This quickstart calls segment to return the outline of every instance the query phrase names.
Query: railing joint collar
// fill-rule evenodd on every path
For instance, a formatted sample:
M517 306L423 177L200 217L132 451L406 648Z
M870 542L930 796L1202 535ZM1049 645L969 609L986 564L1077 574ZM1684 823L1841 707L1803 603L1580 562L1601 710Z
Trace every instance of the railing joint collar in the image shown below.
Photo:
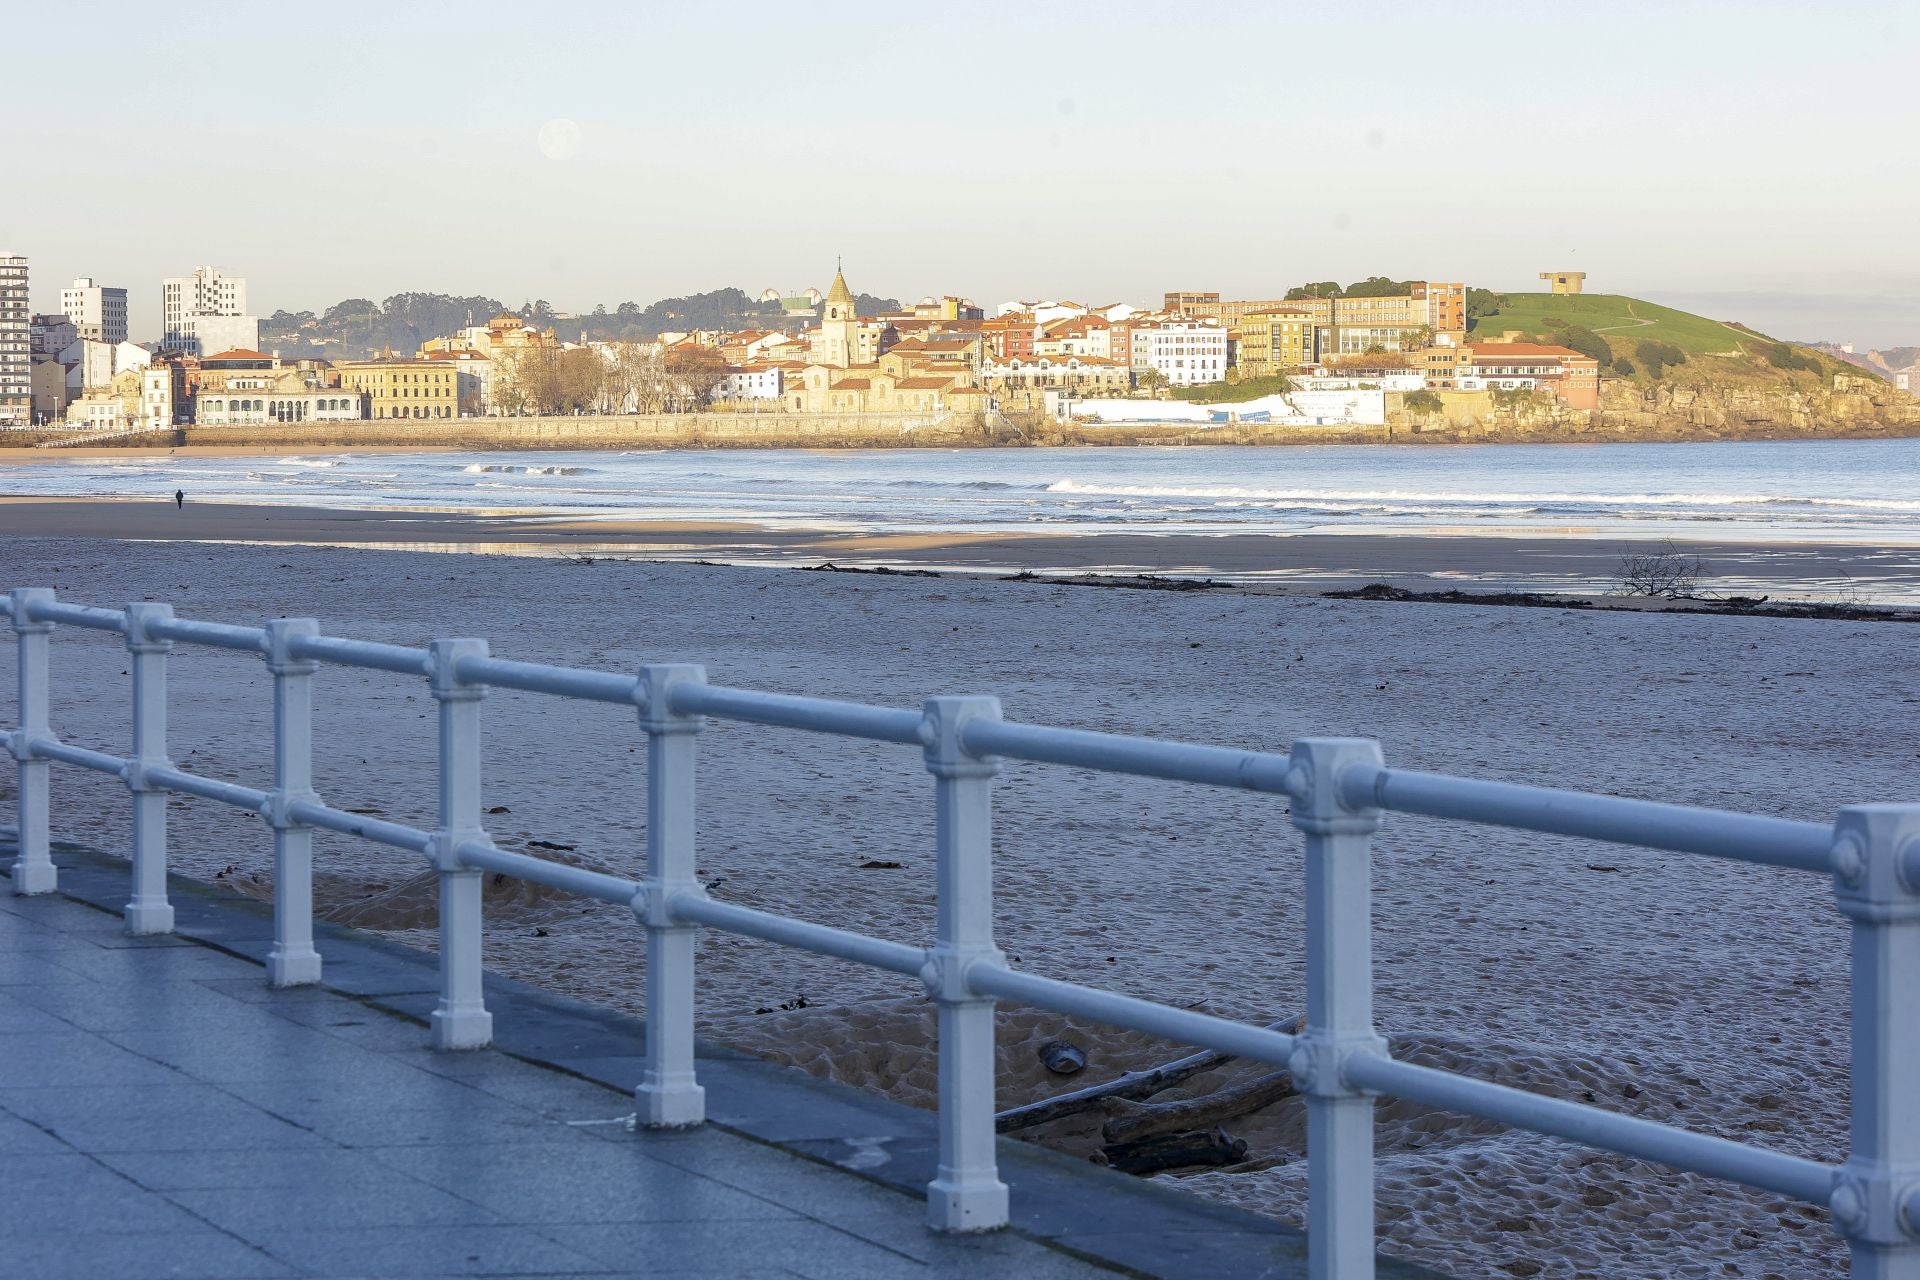
M1354 801L1352 783L1383 773L1380 747L1373 739L1298 739L1292 746L1288 776L1290 793L1294 798L1290 816L1295 827L1311 835L1363 835L1379 830L1382 810L1372 803Z
M472 866L463 859L460 849L463 844L482 844L489 848L494 847L490 836L483 830L470 830L450 831L442 829L430 833L425 855L435 870L443 872L477 872L482 869Z
M17 762L26 763L46 758L40 752L40 748L61 745L58 737L49 732L37 732L23 728L10 731L6 737L7 749Z
M700 733L705 725L704 715L676 710L672 705L677 689L706 684L705 666L688 663L645 664L640 671L634 694L639 711L639 725L649 735L679 735Z
M51 633L55 628L54 622L33 618L33 608L38 605L49 605L55 602L55 591L50 588L14 588L9 595L9 619L16 633L42 635Z
M1359 1057L1386 1058L1390 1056L1389 1042L1371 1031L1356 1034L1336 1035L1308 1028L1296 1035L1294 1048L1289 1056L1288 1067L1296 1087L1303 1095L1330 1098L1371 1096L1373 1091L1352 1084L1347 1078L1348 1066Z
M633 908L639 921L649 928L694 930L700 926L696 922L680 918L677 913L680 903L687 901L707 901L711 898L704 884L696 879L689 878L665 883L652 880L643 882L633 901Z
M993 945L956 947L936 945L927 949L919 976L928 994L943 1003L993 1003L996 997L975 991L968 978L976 967L1006 968L1006 955Z
M1868 1163L1850 1161L1837 1169L1828 1205L1834 1230L1849 1241L1886 1247L1911 1246L1920 1241L1920 1221L1916 1221L1916 1213L1920 1213L1920 1170L1880 1168Z
M316 674L320 665L316 658L295 656L291 648L297 639L309 638L320 634L317 620L306 618L286 618L269 621L264 628L267 638L262 657L268 671L275 676L300 676Z
M941 778L971 778L992 777L1000 771L1000 757L973 754L964 744L966 726L976 721L1002 719L1001 704L997 697L985 695L928 698L924 703L920 735L926 767L935 776Z
M470 658L485 658L490 650L485 639L459 638L432 641L429 647L427 670L432 696L440 702L469 702L481 700L487 691L485 684L464 679L457 670L461 661Z
M132 654L165 654L173 650L173 640L152 634L151 628L156 623L173 619L173 607L168 603L149 602L133 602L126 606L125 649Z
M268 792L259 812L269 828L278 831L306 829L312 825L299 820L292 812L295 806L303 804L322 806L324 802L319 794L310 788L297 789L276 789Z
M150 777L151 773L157 770L172 770L177 768L174 762L166 756L146 757L136 755L127 758L121 771L121 775L131 793L146 794L171 790Z
M1836 821L1830 861L1837 909L1851 919L1862 924L1890 924L1920 920L1920 805L1879 804L1843 807Z

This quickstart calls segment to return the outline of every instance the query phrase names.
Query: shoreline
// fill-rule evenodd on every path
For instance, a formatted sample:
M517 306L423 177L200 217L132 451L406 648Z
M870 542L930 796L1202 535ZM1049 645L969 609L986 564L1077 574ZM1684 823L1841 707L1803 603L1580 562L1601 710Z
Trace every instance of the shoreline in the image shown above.
M1591 446L1613 444L1834 443L1920 438L1920 422L1871 421L1810 431L1774 423L1724 429L1677 421L1659 426L1608 424L1575 429L1483 425L1435 427L1402 422L1285 427L1201 424L1183 421L1122 423L1046 422L1004 434L982 428L846 425L835 414L783 434L744 415L686 415L707 421L618 428L619 420L507 418L470 419L397 434L368 431L366 439L342 439L340 432L295 428L181 428L149 434L175 437L178 443L93 447L0 442L0 465L91 459L189 457L201 458L414 453L626 452L800 450L832 453L909 448L964 450L1178 447L1417 447L1440 450L1486 446ZM210 434L242 437L232 444L199 442ZM58 434L36 429L34 435L58 439Z
M1413 592L1486 591L1587 597L1612 593L1622 555L1675 551L1707 562L1701 589L1732 596L1792 598L1842 606L1920 605L1920 548L1870 543L1653 539L1551 533L1495 535L1467 531L1294 533L1036 534L1023 531L863 531L771 526L747 521L584 519L514 509L474 512L411 508L344 508L158 501L130 498L0 497L0 539L102 538L120 541L342 547L596 560L699 561L774 567L882 570L992 576L1211 579L1247 592L1315 594L1376 584Z

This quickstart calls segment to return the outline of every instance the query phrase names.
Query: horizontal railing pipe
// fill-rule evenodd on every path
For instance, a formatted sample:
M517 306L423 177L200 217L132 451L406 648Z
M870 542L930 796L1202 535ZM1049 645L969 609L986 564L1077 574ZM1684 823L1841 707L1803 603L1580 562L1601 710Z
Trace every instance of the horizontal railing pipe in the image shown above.
M501 687L634 706L639 700L639 679L634 676L491 658L463 658L456 663L461 680Z
M1225 787L1290 795L1289 756L1081 730L1031 725L981 718L971 721L962 729L962 742L973 753Z
M391 671L396 673L425 676L428 672L429 657L426 650L379 643L316 635L295 637L289 640L288 649L292 657L319 660L343 665Z
M913 745L920 745L921 712L833 700L769 693L695 683L675 684L669 696L673 713L697 714L732 720Z
M146 775L148 781L169 790L219 802L243 809L260 811L269 800L269 793L222 780L196 775L171 767L149 768Z
M1826 873L1830 871L1831 828L1821 824L1565 790L1461 778L1401 769L1350 769L1341 780L1342 796L1351 804L1375 805L1399 812L1482 823Z
M56 623L90 629L120 632L124 634L126 627L126 614L122 611L73 604L57 601L33 601L27 607L28 621Z
M31 753L36 758L71 764L103 773L124 776L128 761L124 758L47 739L35 739L31 745Z
M289 814L294 820L312 826L363 837L384 844L425 854L431 845L431 833L407 826L334 809L321 803L302 801L289 805Z
M1827 1205L1839 1167L1553 1098L1378 1055L1355 1055L1347 1060L1343 1077L1354 1086L1475 1116L1794 1197L1820 1206Z
M926 961L926 953L921 949L689 894L677 894L671 899L670 910L676 919L702 924L825 955L853 961L876 968L918 977Z
M1283 1067L1287 1065L1297 1037L1261 1027L983 963L975 963L966 970L968 987L978 993L1018 1000L1029 1005L1160 1036L1180 1044L1198 1046Z
M457 852L462 863L475 868L506 874L519 879L618 904L630 904L643 889L639 883L615 876L502 849L482 841L466 841L459 844Z
M251 628L179 618L161 618L148 623L146 628L149 634L159 638L245 652L265 653L268 636L264 629Z

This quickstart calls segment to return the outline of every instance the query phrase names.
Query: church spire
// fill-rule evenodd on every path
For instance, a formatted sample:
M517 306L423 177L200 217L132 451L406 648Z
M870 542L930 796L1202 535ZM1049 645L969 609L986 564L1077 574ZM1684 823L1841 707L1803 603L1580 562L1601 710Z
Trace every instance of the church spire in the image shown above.
M851 308L854 302L854 297L845 281L838 257L836 263L836 275L825 300L831 304L843 304Z

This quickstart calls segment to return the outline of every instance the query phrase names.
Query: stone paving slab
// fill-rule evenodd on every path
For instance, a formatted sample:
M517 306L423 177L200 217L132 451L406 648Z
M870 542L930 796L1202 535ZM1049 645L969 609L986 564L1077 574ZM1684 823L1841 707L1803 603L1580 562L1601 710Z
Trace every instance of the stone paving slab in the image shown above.
M925 1230L923 1193L936 1156L933 1116L717 1046L701 1045L698 1066L713 1122L694 1131L658 1133L626 1127L646 1032L634 1019L488 975L497 1048L453 1055L428 1050L422 1021L433 1003L434 957L350 929L317 927L328 987L270 991L261 970L271 933L265 905L175 877L176 937L129 939L116 915L127 890L124 861L61 846L61 895L0 898L0 1272L4 1277L572 1275L678 1277L1086 1277L1113 1275L1282 1280L1305 1275L1304 1238L1276 1222L1003 1139L1000 1171L1012 1189L1013 1229L985 1236L945 1237ZM1433 1274L1381 1259L1381 1280L1438 1280Z

